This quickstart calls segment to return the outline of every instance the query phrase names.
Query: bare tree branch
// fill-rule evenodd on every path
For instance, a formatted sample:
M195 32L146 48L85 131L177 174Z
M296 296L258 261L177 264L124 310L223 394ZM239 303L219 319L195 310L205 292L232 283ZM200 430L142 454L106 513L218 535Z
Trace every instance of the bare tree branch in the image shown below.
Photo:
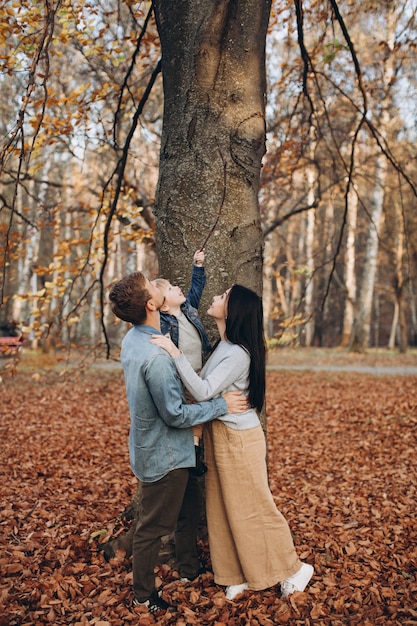
M139 36L136 43L136 47L134 52L129 66L123 81L119 94L116 112L115 115L115 123L113 126L113 137L115 146L119 145L118 144L116 134L117 124L121 108L121 106L125 89L129 90L128 82L131 75L135 66L137 58L143 38L146 32L148 24L153 12L152 3L150 6Z
M99 275L100 288L101 323L107 349L107 359L110 354L110 346L107 334L104 318L104 293L105 289L104 282L104 274L108 258L108 238L112 221L115 214L120 193L128 156L129 147L138 123L139 118L147 101L157 77L161 71L161 60L159 60L153 72L143 95L135 112L130 129L125 142L122 155L118 162L115 171L117 174L116 188L115 192L105 226L103 238L103 244L104 258L100 270L100 277Z
M10 132L8 140L4 144L0 152L0 174L4 169L7 160L14 152L15 147L20 143L18 167L9 221L6 234L2 266L2 283L0 287L0 305L4 304L4 291L7 273L10 236L15 210L19 184L25 161L27 166L37 137L43 122L47 96L47 83L49 76L49 49L53 36L55 21L55 15L60 7L60 0L54 8L53 0L45 0L44 7L44 25L37 43L29 72L29 79L14 129ZM45 65L40 75L42 79L41 83L43 91L42 111L38 121L28 154L25 154L25 141L24 126L26 111L36 84L37 71L42 59Z

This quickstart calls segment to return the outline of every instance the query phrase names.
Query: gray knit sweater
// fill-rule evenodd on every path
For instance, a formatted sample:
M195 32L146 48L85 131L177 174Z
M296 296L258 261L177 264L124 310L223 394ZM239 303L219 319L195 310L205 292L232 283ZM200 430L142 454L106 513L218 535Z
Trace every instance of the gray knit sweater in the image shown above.
M184 355L174 358L174 363L183 382L194 398L199 402L205 401L220 395L224 392L240 390L246 395L248 391L248 382L250 359L248 352L240 346L226 341L221 341L216 348L204 366L198 376ZM219 418L233 429L243 430L255 427L260 423L255 408L239 414L227 414Z

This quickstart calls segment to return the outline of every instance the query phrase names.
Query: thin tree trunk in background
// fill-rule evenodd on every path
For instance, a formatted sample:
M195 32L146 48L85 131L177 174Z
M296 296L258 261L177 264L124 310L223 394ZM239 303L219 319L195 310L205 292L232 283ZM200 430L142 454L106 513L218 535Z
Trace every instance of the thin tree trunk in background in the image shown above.
M141 271L144 268L138 265L138 261L137 250L135 241L129 241L127 245L126 258L126 273L129 274L138 270Z
M406 353L408 348L408 327L407 323L405 302L403 297L404 293L403 287L399 299L399 347L402 354Z
M390 335L388 343L388 347L389 349L393 349L395 348L395 344L397 332L397 328L399 319L399 306L398 301L397 299L394 303L394 310L392 322L391 327Z
M352 188L349 192L347 214L347 234L344 269L344 278L346 290L345 305L343 319L343 328L340 346L345 348L349 346L351 339L355 316L356 300L356 286L355 263L355 243L357 222L358 198L356 191Z
M375 276L377 269L380 227L382 216L388 163L384 154L379 152L377 157L374 178L373 194L371 203L370 218L364 267L361 284L360 294L358 300L358 310L351 345L353 351L363 352L367 349L370 340L372 304L375 280ZM395 33L395 10L387 5L387 54L383 77L383 96L381 102L381 116L378 130L383 138L390 136L390 128L392 105L392 86L395 80L395 60L394 55Z
M301 229L297 234L298 238L296 245L296 259L293 263L292 268L293 273L291 283L291 316L294 320L291 324L291 330L290 335L292 335L291 342L292 346L300 345L301 334L304 327L304 322L301 317L302 312L301 301L304 294L305 284L296 279L297 274L300 269L305 267L305 251L306 245L307 221L307 217L304 213L300 219Z
M391 348L395 348L395 339L398 338L398 343L401 353L405 353L408 347L407 332L407 324L405 311L404 294L403 262L404 256L404 227L403 218L400 205L396 202L395 206L396 228L397 234L394 241L393 259L395 270L395 284L394 286L396 319L391 331L389 346Z
M413 346L417 345L417 319L416 300L411 275L408 282L408 289L410 305L411 321L411 330L412 344Z
M74 215L71 213L67 213L65 217L65 226L64 241L70 241L72 237L77 236L77 231L78 230L74 229L73 223ZM62 328L62 334L63 342L68 348L70 344L69 337L69 330L67 325L63 323ZM69 313L71 306L70 298L67 297L64 301L62 312L62 316L65 320ZM65 281L71 281L72 278L71 273L71 264L69 263L65 273Z
M122 245L122 238L119 229L119 225L116 221L112 226L113 232L113 238L114 252L110 256L107 268L109 284L112 284L115 279L123 275L123 263L124 253ZM115 328L114 339L117 343L117 345L120 345L123 337L129 327L124 323L118 323L117 327ZM111 321L115 318L109 306L109 302L106 300L105 307L105 318L107 327L110 327ZM139 265L137 269L141 269Z
M392 225L394 232L393 242L390 256L394 267L394 308L390 334L388 342L388 348L393 349L395 348L398 331L398 327L400 307L400 303L399 296L401 292L402 284L402 242L403 244L402 237L401 226L398 220L398 210L395 210L395 224Z
M19 260L19 270L17 294L13 299L12 312L12 319L18 323L22 323L28 318L31 305L26 299L35 283L37 287L37 278L32 279L34 266L37 262L39 251L40 235L40 231L29 224L21 223L22 236L25 241L24 254ZM34 183L32 181L29 185L29 191L30 195L25 201L31 204L30 198L33 194ZM22 191L19 192L18 197L19 207L23 206ZM32 205L32 213L34 214L29 216L32 223L36 223L32 218L36 211L36 207Z
M315 223L315 209L310 209L307 213L306 238L306 266L307 270L305 296L305 316L306 320L305 329L305 343L306 347L310 347L312 343L314 334L314 307L313 303L314 289L314 268L315 270L314 257ZM307 203L310 207L315 204L318 179L318 173L315 161L315 157L317 145L315 120L314 115L311 123L309 134L309 148L310 162L307 168L307 182L308 188Z
M305 346L310 347L312 343L314 334L314 306L313 302L314 286L314 255L315 219L315 209L311 209L307 212L306 227L306 266L307 270L305 296L305 316L306 320L305 329ZM310 190L308 202L310 203L312 198L314 197L314 191Z
M297 281L295 280L296 262L293 256L293 250L298 253L298 247L303 233L301 226L303 219L302 215L295 220L288 224L288 231L286 241L285 259L287 263L284 278L284 283L283 287L285 296L286 308L282 310L286 310L286 317L292 318L295 313L295 306L294 302L298 288ZM297 238L295 230L299 233Z
M273 321L271 316L274 304L273 299L274 268L272 260L273 252L271 243L272 235L265 241L265 257L264 270L263 293L264 332L267 339L273 336Z
M374 319L374 346L377 347L379 346L380 330L380 318L381 320L380 311L380 301L379 294L377 290L375 290L373 298Z
M382 215L385 182L387 165L385 157L382 155L377 158L373 196L372 201L373 205L370 215L370 220L366 248L365 259L358 302L358 310L351 345L352 351L363 352L368 348L370 342L371 320L373 298L378 256L379 240L379 233Z
M276 285L278 297L278 301L281 305L281 309L285 318L289 317L289 309L283 283L283 278L280 274L276 276Z
M331 194L326 205L325 222L325 235L326 249L325 258L326 262L334 257L333 243L335 239L335 213L334 200ZM329 298L326 298L323 304L322 318L323 336L325 336L325 329L327 329L328 341L327 345L334 345L334 321L331 317L331 307L329 304ZM319 345L324 346L323 338ZM326 284L328 279L326 273L325 278Z

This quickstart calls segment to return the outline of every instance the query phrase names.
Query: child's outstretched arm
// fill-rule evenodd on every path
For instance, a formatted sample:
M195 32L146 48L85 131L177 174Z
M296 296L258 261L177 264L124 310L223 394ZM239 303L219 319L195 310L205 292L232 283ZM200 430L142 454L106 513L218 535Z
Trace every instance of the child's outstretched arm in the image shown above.
M195 252L193 259L194 263L193 268L191 285L186 297L189 304L196 309L198 309L203 291L206 281L206 277L204 267L205 254L203 248Z

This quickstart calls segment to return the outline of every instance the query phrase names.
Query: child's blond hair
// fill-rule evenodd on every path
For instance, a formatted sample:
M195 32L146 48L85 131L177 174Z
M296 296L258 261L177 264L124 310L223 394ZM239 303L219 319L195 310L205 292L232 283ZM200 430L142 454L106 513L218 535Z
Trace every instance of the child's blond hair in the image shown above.
M167 289L170 284L170 283L167 279L161 278L157 278L154 282L158 288L164 291Z

